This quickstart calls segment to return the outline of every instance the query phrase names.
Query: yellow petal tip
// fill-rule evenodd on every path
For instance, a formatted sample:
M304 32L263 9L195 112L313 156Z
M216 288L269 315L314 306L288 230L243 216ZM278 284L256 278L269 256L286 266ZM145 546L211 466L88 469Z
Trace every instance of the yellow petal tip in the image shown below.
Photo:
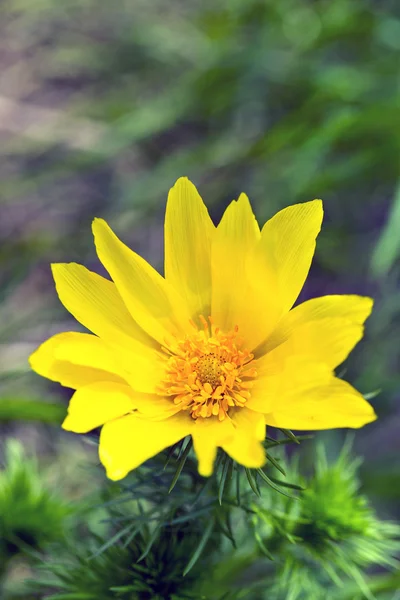
M97 229L104 227L104 226L108 228L109 227L106 221L103 219L99 217L95 217L92 221L92 231L94 235Z
M213 473L213 467L209 468L203 468L199 466L198 471L201 476L206 477L210 477Z
M68 414L61 425L62 429L63 429L66 431L76 432L73 427L71 423L71 419L69 415Z
M187 182L192 183L188 177L186 176L181 176L175 181L174 186L182 182Z

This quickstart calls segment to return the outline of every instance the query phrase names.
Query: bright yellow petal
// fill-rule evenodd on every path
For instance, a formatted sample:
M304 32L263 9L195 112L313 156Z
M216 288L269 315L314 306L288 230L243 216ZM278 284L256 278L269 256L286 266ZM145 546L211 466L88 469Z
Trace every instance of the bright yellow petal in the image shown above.
M319 362L324 363L333 369L343 362L357 343L359 342L363 335L363 326L345 319L339 319L329 318L302 324L294 329L286 341L280 346L270 352L271 356L276 352L283 352L288 356L301 356L308 357L311 362ZM262 364L264 358L260 358L259 363Z
M290 309L297 298L304 284L311 264L315 249L317 236L321 228L323 213L322 203L319 199L309 202L290 206L282 210L264 224L261 234L260 250L263 256L265 270L268 274L272 268L277 273L282 315ZM261 262L259 276L263 278L263 270Z
M216 418L213 417L205 419L197 419L192 431L192 435L194 448L198 461L198 468L200 475L207 477L212 474L218 447L222 447L222 444L230 439L234 434L234 429L230 421L226 419L221 422Z
M150 421L140 417L136 413L128 416L106 423L102 429L100 437L99 456L102 463L106 469L108 477L113 480L119 480L123 478L131 471L153 456L190 434L194 421L187 415L178 414L163 421Z
M330 384L309 389L304 392L300 391L280 398L271 413L265 416L266 423L273 426L301 430L318 430L345 427L346 428L358 428L377 419L374 411L370 404L348 383L333 377Z
M121 384L106 382L98 382L81 388L74 393L70 401L68 410L68 414L62 425L63 429L77 433L85 433L107 422L127 414L135 409L132 393L129 387Z
M268 282L264 280L262 294L257 283L249 273L247 267L255 248L261 237L260 231L247 197L243 193L237 201L233 201L226 210L216 231L212 248L212 278L213 282L212 297L212 315L215 325L224 331L230 331L238 325L240 335L245 338L245 346L252 349L271 329L271 314L268 303L271 296Z
M72 332L57 334L46 341L30 356L29 361L32 368L36 373L53 381L58 382L64 386L75 389L85 386L98 381L106 381L123 383L123 380L117 375L103 369L105 363L100 363L96 366L88 360L86 365L74 364L70 361L59 357L57 353L63 340L69 340L78 336L85 335Z
M158 395L159 394L140 393L135 390L133 394L135 405L137 407L138 413L147 419L157 421L164 420L171 416L180 412L181 408L176 406L171 398Z
M57 292L60 300L67 310L84 326L97 335L105 339L126 338L131 338L146 345L151 345L151 339L137 324L132 318L118 292L114 283L87 269L81 265L74 263L65 264L60 263L51 265Z
M53 370L60 363L67 363L92 370L99 370L103 373L100 380L117 380L122 379L130 384L132 388L138 391L151 394L157 392L157 387L164 373L164 357L153 349L131 340L129 347L122 347L116 342L107 342L93 335L74 332L69 332L56 335L44 343L31 359L32 368L41 375L53 379L57 372ZM105 372L110 373L106 377Z
M167 281L141 257L131 250L119 240L104 220L96 218L93 223L93 230L97 252L100 260L109 273L115 283L120 294L133 317L146 332L161 344L166 344L172 335L183 335L191 330L190 322L190 315L183 300Z
M305 394L308 389L327 385L331 378L333 369L343 362L356 343L360 340L363 334L363 323L371 311L372 303L371 299L354 296L334 296L311 300L297 307L284 317L267 341L256 350L256 366L258 374L251 392L251 398L248 402L248 407L255 411L266 412L274 410L275 404L288 394L294 391Z
M195 186L186 178L181 177L169 191L165 220L165 278L180 294L186 302L192 318L197 319L199 315L210 316L211 304L211 243L215 229L207 210Z
M284 316L276 328L264 343L257 349L256 354L259 356L270 351L288 339L302 326L307 323L313 323L313 327L318 328L322 319L326 324L331 319L337 321L341 319L351 327L362 326L365 321L369 316L372 310L373 302L371 298L354 295L332 295L309 300L297 306Z
M234 435L230 441L224 443L222 447L226 453L238 463L249 468L259 468L263 466L265 462L265 452L262 443L265 437L265 423L263 415L260 414L246 408L241 408L236 411L232 418L235 429Z
M306 395L308 390L327 385L332 381L332 369L327 365L317 360L312 360L309 356L289 355L285 353L286 345L282 344L275 351L268 354L256 363L258 375L251 390L251 397L247 400L246 405L251 410L263 413L273 412L276 406L281 404L286 397L297 393Z

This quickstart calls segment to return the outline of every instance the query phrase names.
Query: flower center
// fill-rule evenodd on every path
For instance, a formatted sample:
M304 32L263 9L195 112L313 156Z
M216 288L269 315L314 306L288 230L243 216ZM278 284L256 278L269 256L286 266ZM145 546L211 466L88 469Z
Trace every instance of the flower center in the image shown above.
M222 364L220 358L215 355L216 354L211 353L203 356L197 361L196 366L196 371L199 379L202 384L209 383L214 390L220 383L220 378L223 373Z
M189 411L193 419L215 417L221 421L228 417L229 411L235 407L243 407L251 395L250 390L253 385L253 381L257 374L254 357L247 349L242 348L243 339L239 337L237 326L232 332L224 333L214 326L210 318L208 323L204 317L200 317L204 327L200 331L194 323L195 333L182 340L176 342L172 348L163 350L169 355L167 364L165 378L159 388L159 392L170 397L176 406L182 410Z

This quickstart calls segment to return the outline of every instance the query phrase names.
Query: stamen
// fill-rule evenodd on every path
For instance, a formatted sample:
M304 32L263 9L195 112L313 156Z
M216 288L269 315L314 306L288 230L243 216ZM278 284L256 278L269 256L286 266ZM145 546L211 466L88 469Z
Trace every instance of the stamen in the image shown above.
M239 329L236 325L230 333L224 333L214 325L213 318L200 315L199 319L204 329L199 329L194 321L189 321L196 332L177 342L169 350L162 348L169 356L164 380L158 388L158 393L170 397L173 404L182 410L189 411L193 419L204 418L217 418L221 421L230 417L229 412L244 406L251 396L252 380L257 376L253 354L243 347L243 339L238 336Z
M198 327L195 322L191 319L190 318L189 322L192 327L197 331L198 331Z

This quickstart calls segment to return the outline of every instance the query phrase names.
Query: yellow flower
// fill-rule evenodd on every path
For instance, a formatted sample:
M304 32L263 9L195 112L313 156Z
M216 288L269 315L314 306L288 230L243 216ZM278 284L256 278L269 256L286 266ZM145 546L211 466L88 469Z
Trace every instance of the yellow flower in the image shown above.
M31 367L41 375L74 389L63 428L81 434L101 426L99 453L110 479L121 479L140 464L186 436L192 436L201 475L211 475L218 446L236 461L250 468L261 467L266 460L262 444L266 426L312 430L342 427L360 427L376 418L373 409L354 388L334 375L334 369L344 360L363 334L363 324L372 309L372 299L353 295L327 296L310 300L292 309L308 274L323 216L321 200L290 206L272 217L260 230L245 194L228 206L218 226L214 226L194 185L182 177L169 192L165 223L165 278L118 239L104 220L94 219L93 230L98 257L112 278L112 282L75 263L51 265L59 298L68 311L93 334L71 332L58 334L46 341L30 358Z

